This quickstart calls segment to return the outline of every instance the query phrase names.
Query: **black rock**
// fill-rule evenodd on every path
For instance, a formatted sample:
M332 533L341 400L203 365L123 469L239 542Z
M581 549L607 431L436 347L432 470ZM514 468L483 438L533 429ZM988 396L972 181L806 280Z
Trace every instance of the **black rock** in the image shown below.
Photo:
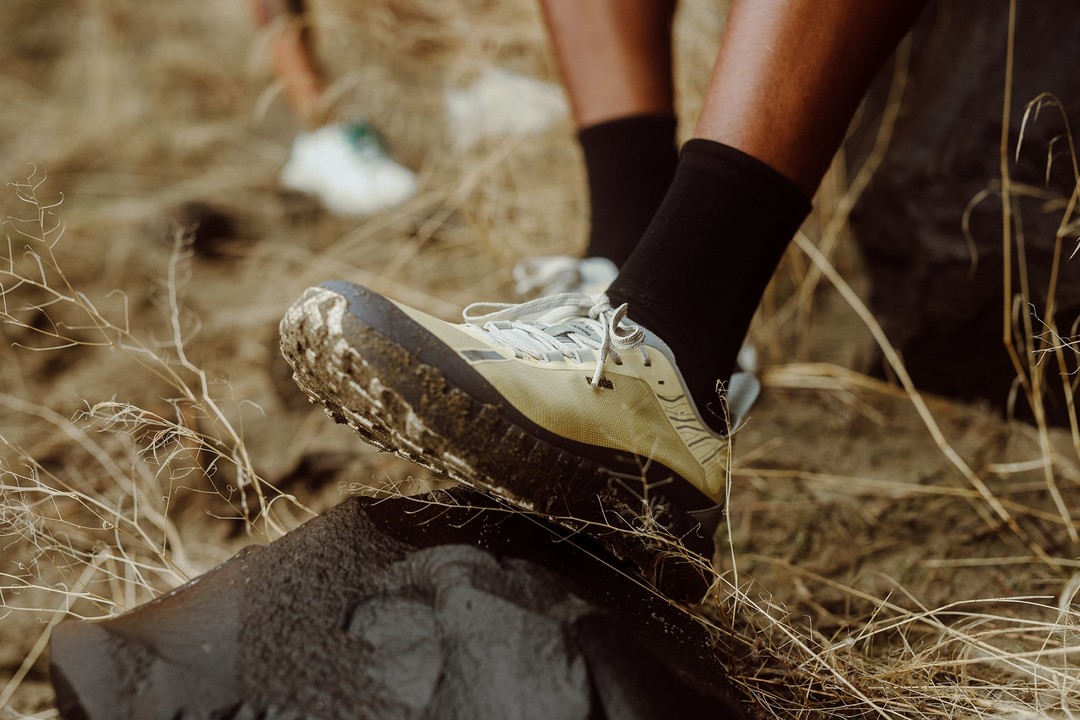
M483 494L457 490L434 505L415 499L374 500L353 498L268 546L248 549L212 571L165 596L114 619L95 623L65 622L54 631L51 648L52 676L61 715L67 719L180 718L413 718L424 719L745 717L732 698L712 638L701 624L621 570L586 541L562 536L559 529L495 506Z
M1017 374L1003 341L1006 263L1011 267L1010 313L1033 321L1030 331L1020 322L1013 333L1021 361L1029 367L1036 362L1023 351L1029 337L1040 333L1052 293L1059 332L1070 335L1080 314L1080 268L1067 258L1076 246L1076 231L1058 243L1058 229L1076 182L1066 137L1067 125L1080 126L1080 43L1052 40L1080 34L1080 14L1071 0L1042 0L1017 3L1007 162L1012 181L1013 243L1005 253L1000 185L1001 139L1010 4L963 0L934 2L915 30L908 87L884 162L856 207L851 220L871 281L871 306L892 341L903 353L906 368L921 389L966 400L984 399L1000 409L1008 408ZM1048 359L1042 364L1052 389L1044 403L1053 422L1068 422L1061 381L1077 382ZM877 124L864 122L849 147L849 157L859 158L869 146ZM1029 103L1042 93L1051 93L1062 103L1029 115L1021 143L1020 134ZM886 73L870 95L868 116L881 111L891 73ZM1030 306L1012 303L1023 279L1030 286ZM1020 391L1016 411L1020 417L1031 416ZM1067 351L1068 371L1076 367L1076 354ZM887 375L876 362L875 372Z

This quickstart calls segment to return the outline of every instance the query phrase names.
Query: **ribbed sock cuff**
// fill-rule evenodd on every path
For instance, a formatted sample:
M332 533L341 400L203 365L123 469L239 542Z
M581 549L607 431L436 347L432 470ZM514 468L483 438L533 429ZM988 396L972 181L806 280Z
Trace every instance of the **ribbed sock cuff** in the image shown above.
M793 217L797 217L800 224L811 209L811 201L794 182L778 171L754 157L736 148L718 142L697 138L685 142L678 165L680 171L704 173L726 183L739 186L765 204L773 204Z

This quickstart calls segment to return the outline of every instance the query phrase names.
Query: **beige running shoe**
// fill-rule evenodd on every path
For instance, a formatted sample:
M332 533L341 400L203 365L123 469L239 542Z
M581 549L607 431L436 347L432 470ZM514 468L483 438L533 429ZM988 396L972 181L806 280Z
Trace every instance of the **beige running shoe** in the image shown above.
M721 520L728 470L729 436L712 431L687 393L674 357L661 339L626 320L627 307L612 308L605 295L562 294L518 304L474 304L465 309L463 324L447 323L347 282L331 282L307 290L281 321L282 349L300 386L338 422L347 423L367 441L427 467L439 475L498 495L517 507L534 512L597 538L617 556L630 561L672 595L698 599L707 587L714 531Z

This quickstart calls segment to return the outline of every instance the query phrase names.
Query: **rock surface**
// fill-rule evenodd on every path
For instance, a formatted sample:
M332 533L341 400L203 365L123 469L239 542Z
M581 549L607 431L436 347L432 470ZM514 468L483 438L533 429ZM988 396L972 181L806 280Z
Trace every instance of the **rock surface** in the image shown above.
M932 4L915 32L908 88L884 163L856 208L851 220L872 282L871 306L894 344L902 351L907 369L921 389L964 399L984 398L1000 409L1008 405L1016 374L1003 342L1005 260L1010 257L1013 295L1020 292L1022 279L1030 286L1030 307L1019 301L1014 307L1015 318L1030 317L1034 324L1030 332L1021 322L1013 333L1022 358L1026 338L1044 331L1030 312L1045 320L1057 251L1062 251L1054 294L1059 332L1069 334L1080 313L1080 269L1068 257L1077 244L1075 230L1058 245L1058 230L1076 183L1063 114L1074 129L1080 125L1080 44L1053 40L1080 34L1080 14L1068 0L1018 2L1008 153L1014 228L1009 256L1004 252L1001 190L1001 127L1006 77L1005 65L1009 20L1009 3L987 3L976 0L946 0ZM1054 422L1067 421L1059 369L1047 362L1047 380L1058 389L1046 404ZM1063 103L1030 116L1019 141L1027 104L1043 93L1051 93ZM852 145L865 151L877 124L864 122ZM871 95L870 108L880 114L888 72ZM969 207L970 238L964 236L964 215ZM1016 412L1029 414L1021 391ZM1075 354L1068 352L1069 368L1075 367Z
M599 550L559 537L555 528L494 507L482 494L455 490L451 506L399 499L381 501L353 498L268 546L247 549L216 569L165 596L114 619L98 623L65 622L55 630L50 651L57 704L64 718L206 718L610 718L744 717L731 696L708 633L698 622L594 555Z

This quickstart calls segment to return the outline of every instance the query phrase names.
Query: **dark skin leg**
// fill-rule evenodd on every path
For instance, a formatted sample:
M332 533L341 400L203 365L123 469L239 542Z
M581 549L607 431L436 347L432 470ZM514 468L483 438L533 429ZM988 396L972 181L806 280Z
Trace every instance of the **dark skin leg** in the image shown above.
M673 112L673 96L671 46L671 22L675 7L675 0L542 0L541 4L578 128L586 127L610 120L637 114Z
M811 196L842 141L848 125L872 79L925 6L927 0L733 0L695 136L734 146L782 172ZM637 113L673 111L670 23L676 4L671 0L542 0L542 6L579 128Z
M735 147L783 173L808 195L812 196L844 137L847 127L872 79L927 4L921 0L734 0L726 25L695 135Z

